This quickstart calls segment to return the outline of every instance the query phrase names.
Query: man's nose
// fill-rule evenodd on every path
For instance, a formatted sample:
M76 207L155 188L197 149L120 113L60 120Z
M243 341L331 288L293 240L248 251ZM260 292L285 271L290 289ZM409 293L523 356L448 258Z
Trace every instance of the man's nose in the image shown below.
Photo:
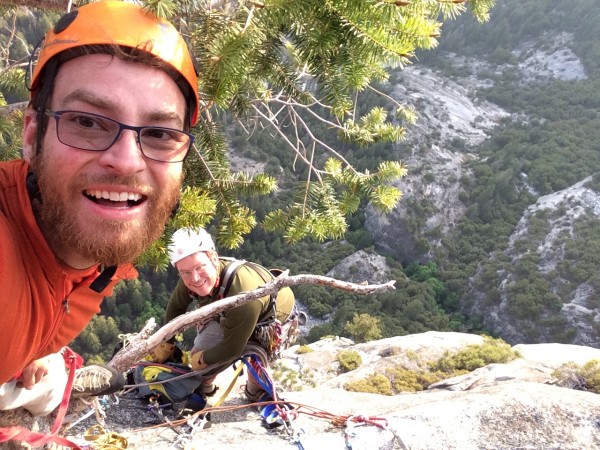
M146 162L138 141L138 132L134 130L123 129L111 147L102 153L101 159L101 163L122 175L130 175L141 171L146 168Z
M191 277L193 281L196 281L201 278L201 276L200 271L196 269L192 269L191 273Z

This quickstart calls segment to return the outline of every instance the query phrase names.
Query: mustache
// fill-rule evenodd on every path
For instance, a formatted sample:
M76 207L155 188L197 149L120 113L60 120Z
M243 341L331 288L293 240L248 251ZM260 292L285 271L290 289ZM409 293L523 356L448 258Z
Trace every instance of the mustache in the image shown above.
M76 180L75 185L77 189L82 191L86 189L89 189L90 185L98 184L107 185L113 185L121 187L130 188L135 191L139 192L146 196L152 195L156 190L150 185L142 181L136 176L122 176L111 174L99 174L95 175L91 174L83 175Z

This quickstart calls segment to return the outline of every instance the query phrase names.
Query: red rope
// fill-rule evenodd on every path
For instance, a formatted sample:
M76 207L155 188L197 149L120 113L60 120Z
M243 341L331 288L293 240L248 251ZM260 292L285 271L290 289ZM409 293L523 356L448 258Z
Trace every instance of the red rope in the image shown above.
M62 355L69 367L68 379L64 393L50 434L46 434L37 432L33 432L23 427L15 426L0 428L0 443L14 440L24 442L33 446L40 446L52 442L65 447L77 450L82 450L79 446L65 438L57 435L62 424L68 408L75 371L78 368L82 366L83 361L80 355L74 352L70 348L66 347L62 350Z

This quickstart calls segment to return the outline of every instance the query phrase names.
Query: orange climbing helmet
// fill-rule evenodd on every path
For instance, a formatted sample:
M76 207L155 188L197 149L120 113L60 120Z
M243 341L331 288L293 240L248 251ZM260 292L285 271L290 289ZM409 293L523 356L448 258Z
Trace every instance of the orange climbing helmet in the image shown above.
M189 89L189 93L184 92L190 107L190 126L194 125L198 120L199 101L197 93L197 74L192 56L184 39L170 22L156 17L139 6L119 0L106 0L85 5L64 15L46 35L42 43L37 63L33 71L31 82L31 92L35 92L40 82L40 77L44 69L52 58L61 53L79 47L98 45L118 45L122 47L137 49L150 53L167 63L180 75Z

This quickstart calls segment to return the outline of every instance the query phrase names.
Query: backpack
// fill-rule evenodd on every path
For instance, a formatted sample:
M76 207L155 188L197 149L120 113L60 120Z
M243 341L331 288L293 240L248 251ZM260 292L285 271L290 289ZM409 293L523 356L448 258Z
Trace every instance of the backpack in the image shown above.
M268 307L264 313L259 316L256 326L249 340L258 344L266 351L269 360L273 360L277 358L283 346L286 348L291 344L287 338L292 337L292 335L284 331L281 322L277 319L276 308L276 302L278 293L271 293ZM246 266L250 268L262 278L265 284L273 280L284 271L280 269L268 269L259 264L253 262L224 257L220 257L221 260L232 262L222 270L220 274L220 284L217 297L221 299L227 296L235 275L241 266ZM296 314L296 307L285 324L297 325ZM296 338L297 332L293 337Z
M135 384L142 384L138 388L138 396L143 398L158 397L162 404L164 400L173 403L182 402L188 398L201 383L201 376L195 376L181 377L184 375L189 374L193 371L188 365L180 363L175 363L171 362L162 364L151 362L139 362L133 370L132 376Z
M221 257L218 259L225 261L231 261L231 263L222 270L220 274L220 284L217 298L221 299L226 297L233 282L235 275L241 266L246 266L250 268L262 278L265 284L272 281L283 272L281 269L268 269L259 264L244 260L240 260L233 258ZM276 318L276 301L278 293L271 293L268 308L259 318L257 324L267 323Z

